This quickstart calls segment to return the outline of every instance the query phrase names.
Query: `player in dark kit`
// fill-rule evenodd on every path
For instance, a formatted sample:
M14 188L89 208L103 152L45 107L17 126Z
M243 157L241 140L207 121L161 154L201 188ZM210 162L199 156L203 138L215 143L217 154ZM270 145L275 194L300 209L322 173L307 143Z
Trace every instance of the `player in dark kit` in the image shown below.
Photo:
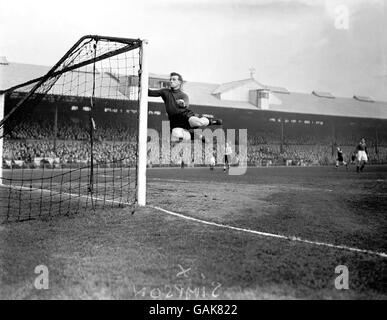
M357 156L357 172L362 172L365 166L365 165L368 161L368 154L365 138L362 138L356 148Z
M348 170L348 165L346 161L345 163L343 156L343 152L341 148L339 147L337 147L337 156L335 169L336 168L337 170L340 165L344 165L346 166L346 170Z
M352 152L348 160L347 166L347 170L350 165L355 165L356 163L356 152Z
M354 151L351 156L351 164L355 164L356 162L356 154Z
M177 141L190 140L192 139L190 130L193 129L205 126L214 125L221 125L223 120L217 119L210 119L206 117L197 117L194 112L188 108L189 106L189 97L181 89L183 83L183 79L181 75L173 71L170 75L170 88L166 88L154 90L150 89L148 91L148 95L154 97L160 97L163 99L170 123L170 127L172 132L171 137L171 141Z

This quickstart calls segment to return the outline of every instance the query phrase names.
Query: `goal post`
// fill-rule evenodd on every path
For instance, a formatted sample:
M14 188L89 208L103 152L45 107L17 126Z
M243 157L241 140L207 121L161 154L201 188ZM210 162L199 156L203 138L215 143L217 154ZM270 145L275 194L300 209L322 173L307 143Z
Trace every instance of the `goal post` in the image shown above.
M42 217L75 213L88 208L94 210L99 207L120 207L124 205L146 205L147 132L148 104L148 71L147 52L148 40L87 35L79 39L45 75L14 86L0 92L0 159L5 161L5 168L0 163L0 221L17 221Z
M140 51L140 56L141 74L140 81L139 124L138 154L137 191L137 201L139 206L146 206L146 177L147 155L147 134L148 104L148 64L147 60L148 42L147 40L142 40Z

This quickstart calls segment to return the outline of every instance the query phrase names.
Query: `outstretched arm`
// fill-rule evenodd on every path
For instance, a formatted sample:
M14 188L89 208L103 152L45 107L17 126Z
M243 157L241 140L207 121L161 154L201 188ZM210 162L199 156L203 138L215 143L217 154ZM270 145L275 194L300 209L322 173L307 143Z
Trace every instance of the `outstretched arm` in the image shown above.
M162 90L155 89L151 90L153 89L148 89L148 96L155 97L161 97L162 95Z

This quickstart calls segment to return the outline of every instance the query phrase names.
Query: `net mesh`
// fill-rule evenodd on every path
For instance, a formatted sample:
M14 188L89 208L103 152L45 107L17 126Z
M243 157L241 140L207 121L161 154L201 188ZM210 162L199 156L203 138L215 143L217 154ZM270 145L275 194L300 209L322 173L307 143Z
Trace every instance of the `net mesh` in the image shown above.
M3 140L3 171L0 192L0 221L7 222L74 214L87 209L94 209L107 206L116 207L133 204L136 200L137 136L138 128L139 88L141 44L140 40L87 36L78 41L54 67L44 76L19 86L12 88L5 93L5 115L0 124L1 136Z

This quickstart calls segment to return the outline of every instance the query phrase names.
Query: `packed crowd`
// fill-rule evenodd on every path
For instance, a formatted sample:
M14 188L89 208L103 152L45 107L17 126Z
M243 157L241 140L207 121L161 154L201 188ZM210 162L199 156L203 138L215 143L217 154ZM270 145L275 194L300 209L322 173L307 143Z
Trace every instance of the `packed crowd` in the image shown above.
M76 120L69 117L62 117L57 130L57 139L54 144L53 134L55 126L43 118L30 120L29 124L18 124L12 132L4 139L3 158L8 161L22 161L27 164L36 163L35 159L48 158L55 159L57 165L80 163L87 163L91 158L90 145L90 133L89 119ZM247 160L249 165L261 166L266 165L326 165L334 162L336 155L336 146L341 146L347 158L349 158L359 138L350 132L348 134L340 133L334 145L326 132L317 133L305 131L302 135L298 132L288 132L281 140L281 135L276 131L265 130L267 131L250 131L248 137ZM99 163L110 163L123 160L125 164L135 165L136 159L136 138L134 126L126 119L117 122L117 114L113 117L108 115L104 119L99 119L93 131L94 139L93 152L94 160ZM387 162L387 137L380 135L377 148L373 139L367 139L370 161L375 162ZM162 163L162 155L167 150L149 150L148 155L148 164ZM179 155L174 153L172 163L177 164ZM209 157L203 152L202 157L202 163ZM158 152L157 156L151 153ZM222 162L221 158L216 160Z
M53 141L31 140L26 141L6 140L3 146L3 158L6 160L17 160L22 161L26 164L37 164L35 159L52 158L59 165L84 164L89 162L91 158L90 145L87 141L57 141L55 147ZM327 165L334 162L336 156L336 151L332 146L322 145L286 145L270 144L258 145L248 144L247 153L247 160L249 165L255 166L278 165ZM94 161L101 164L106 163L110 164L120 162L132 166L136 164L136 143L132 142L118 142L107 141L103 142L96 142L93 146L93 153ZM387 163L387 146L378 147L378 152L373 148L369 148L369 159L374 163ZM168 151L161 148L157 150L149 150L148 155L148 164L151 165L165 164L163 158ZM183 152L177 153L171 152L171 164L178 164ZM342 146L347 161L354 149L354 146ZM209 155L205 153L203 148L201 163L207 163ZM239 154L237 151L233 158L235 162ZM222 162L222 159L217 159L217 162ZM216 148L213 153L216 157Z
M5 140L3 147L3 157L5 160L22 161L27 165L40 165L34 160L53 159L56 165L62 164L66 165L77 164L86 164L90 162L91 156L91 145L86 141L57 141L56 147L52 141L29 140L24 142L13 140L9 141ZM136 162L136 143L108 142L96 142L93 146L93 156L96 163L104 164L123 163L127 165L134 166Z
M313 145L295 144L281 145L277 144L267 145L254 145L250 144L248 147L248 155L250 164L253 165L260 166L269 164L278 165L328 165L333 163L337 157L337 153L336 149L339 145L338 144L317 144ZM387 144L378 147L377 150L370 142L368 150L369 161L373 163L387 163ZM344 153L345 160L350 161L351 154L355 151L356 141L350 145L340 145L342 149Z
M135 124L134 119L128 118L117 120L117 116L113 117L108 114L94 122L95 127L93 131L93 134L96 139L100 141L131 141L135 135ZM49 120L45 117L33 117L30 121L10 124L14 129L8 133L7 132L6 139L13 140L27 139L32 140L53 139L55 132L53 119ZM90 120L88 117L78 118L73 118L69 116L65 116L61 115L61 119L57 124L57 134L56 136L58 140L75 141L84 140L88 140L90 136Z
M331 146L323 145L306 145L296 144L284 145L282 146L277 144L275 145L263 145L259 146L250 144L248 154L250 163L253 165L259 166L271 164L274 165L326 165L333 161L334 155L332 157L332 150Z

